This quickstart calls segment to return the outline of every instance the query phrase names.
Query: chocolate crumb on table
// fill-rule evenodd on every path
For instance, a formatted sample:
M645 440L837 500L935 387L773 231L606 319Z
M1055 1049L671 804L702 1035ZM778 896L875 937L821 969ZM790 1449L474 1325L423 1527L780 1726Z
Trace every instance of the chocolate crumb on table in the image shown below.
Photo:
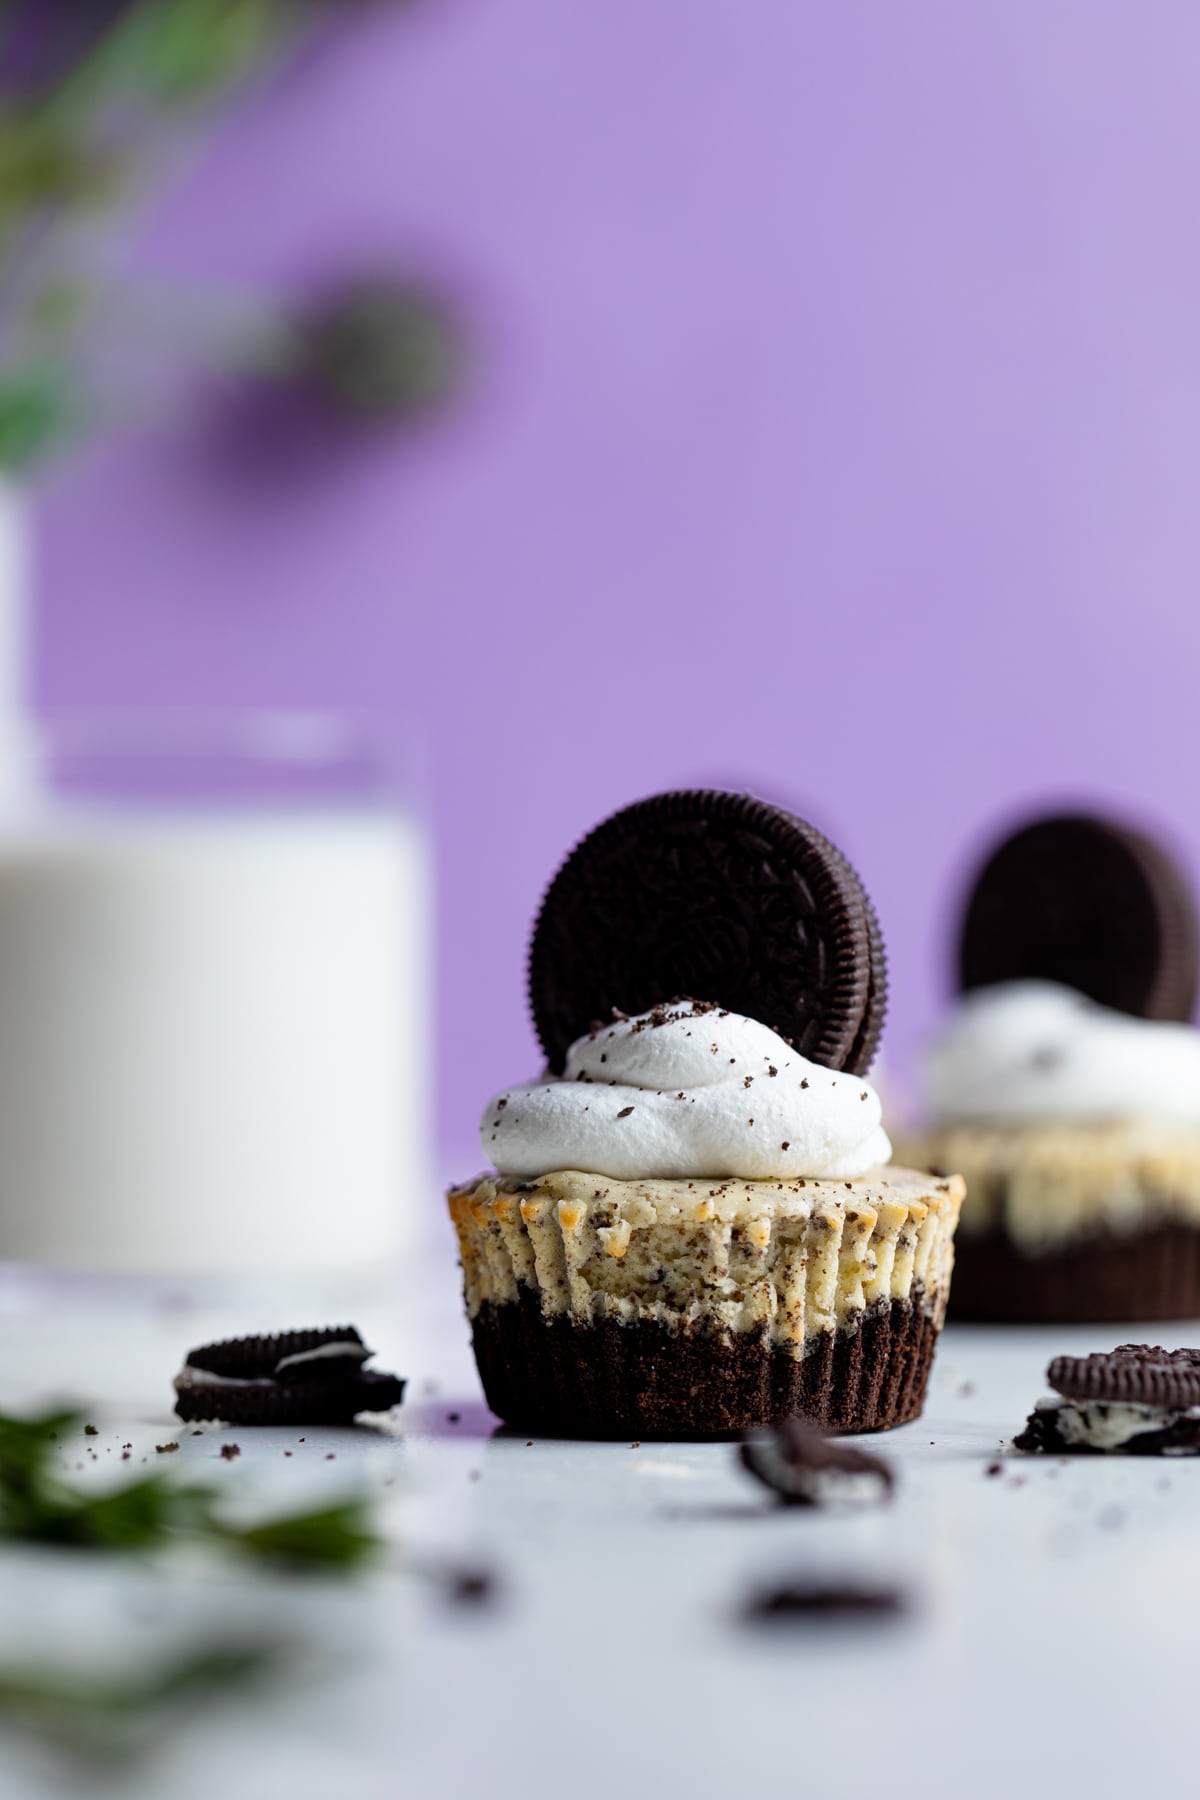
M747 1623L768 1624L841 1618L886 1618L900 1616L909 1609L908 1600L900 1589L886 1584L874 1585L849 1581L839 1583L801 1577L775 1587L764 1589L753 1595L743 1610L743 1618Z
M499 1584L495 1575L488 1569L476 1567L465 1567L448 1571L444 1577L444 1590L448 1599L458 1605L480 1606L493 1603L498 1598Z

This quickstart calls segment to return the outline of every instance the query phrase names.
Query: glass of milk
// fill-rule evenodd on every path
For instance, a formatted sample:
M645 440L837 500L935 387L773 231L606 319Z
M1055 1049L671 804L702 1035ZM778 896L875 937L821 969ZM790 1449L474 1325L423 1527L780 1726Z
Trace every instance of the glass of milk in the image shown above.
M426 830L383 732L342 719L274 715L231 720L134 718L59 722L47 728L36 781L0 822L0 1262L161 1275L362 1270L390 1260L418 1235L429 1192L428 1075L431 1058L430 855Z

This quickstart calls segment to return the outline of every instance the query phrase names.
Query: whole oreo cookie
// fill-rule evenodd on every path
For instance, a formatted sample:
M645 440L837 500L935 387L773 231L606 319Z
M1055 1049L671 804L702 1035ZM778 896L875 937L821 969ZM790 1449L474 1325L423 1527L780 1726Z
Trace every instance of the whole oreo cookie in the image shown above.
M1196 998L1198 961L1195 901L1184 874L1161 846L1131 828L1085 814L1040 818L1012 834L993 851L976 877L965 912L959 944L959 979L963 990L1014 980L1041 979L1070 986L1100 1004L1140 1018L1183 1021L1191 1018Z
M1080 1357L1060 1356L1051 1361L1047 1371L1048 1384L1059 1394L1068 1400L1143 1405L1179 1411L1200 1405L1200 1350L1169 1351L1147 1345L1122 1345L1113 1351Z
M363 1367L372 1356L355 1327L344 1326L228 1340L192 1349L175 1381L177 1415L186 1421L217 1420L240 1425L297 1424L349 1424L361 1412L382 1412L400 1403L405 1389L404 1380Z
M562 865L545 896L534 930L529 961L529 994L535 1026L552 1071L561 1073L569 1044L615 1012L633 1015L681 995L712 1002L768 1025L816 1064L865 1075L877 1047L886 1008L886 957L875 914L850 863L822 834L791 814L748 796L713 790L660 793L616 813L583 839Z

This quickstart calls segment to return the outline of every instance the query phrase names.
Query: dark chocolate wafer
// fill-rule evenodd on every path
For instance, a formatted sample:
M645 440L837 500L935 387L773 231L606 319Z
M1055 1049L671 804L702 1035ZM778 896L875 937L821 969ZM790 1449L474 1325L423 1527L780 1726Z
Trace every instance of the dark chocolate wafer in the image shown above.
M886 962L879 926L861 883L843 855L820 832L781 809L744 795L711 790L662 793L626 808L597 827L570 854L551 883L535 925L529 960L529 994L534 1021L552 1071L561 1072L569 1045L600 1021L645 1011L678 995L691 995L764 1022L816 1063L862 1075L871 1064L886 1008Z
M1048 1383L1057 1393L1070 1400L1143 1405L1179 1411L1200 1405L1200 1350L1187 1349L1171 1351L1147 1345L1122 1345L1113 1351L1080 1357L1060 1356L1051 1361L1047 1371Z
M818 1506L827 1496L852 1490L883 1498L891 1494L894 1483L893 1471L883 1459L852 1444L831 1438L799 1417L783 1421L775 1430L751 1434L739 1447L740 1460L747 1471L775 1493L785 1505Z
M176 1381L175 1412L184 1420L219 1420L240 1425L273 1424L348 1424L361 1412L384 1412L402 1401L405 1383L397 1377L363 1367L372 1356L355 1327L344 1326L228 1340L192 1349Z
M1072 987L1102 1005L1146 1019L1189 1020L1196 1000L1198 961L1196 903L1184 872L1160 844L1126 825L1081 814L1039 818L1011 834L992 851L973 882L964 915L959 944L959 981L963 990L1017 980L1048 980Z

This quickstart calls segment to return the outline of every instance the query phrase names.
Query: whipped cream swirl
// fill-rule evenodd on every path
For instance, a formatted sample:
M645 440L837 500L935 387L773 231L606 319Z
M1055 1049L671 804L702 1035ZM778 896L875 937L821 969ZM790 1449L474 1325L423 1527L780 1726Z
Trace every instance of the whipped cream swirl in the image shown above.
M570 1046L563 1077L505 1090L486 1108L481 1125L482 1147L500 1173L525 1178L569 1168L620 1179L734 1177L755 1180L860 1176L890 1160L891 1146L881 1123L881 1103L873 1087L854 1076L813 1064L793 1051L779 1035L755 1020L697 1002L680 1001L604 1026Z
M1185 1126L1200 1126L1200 1033L1186 1024L1142 1020L1101 1007L1073 990L1053 983L1029 981L978 989L963 996L928 1062L928 1086L932 1112L937 1123L979 1122L1034 1123L1042 1121L1091 1122L1107 1119L1152 1119Z

